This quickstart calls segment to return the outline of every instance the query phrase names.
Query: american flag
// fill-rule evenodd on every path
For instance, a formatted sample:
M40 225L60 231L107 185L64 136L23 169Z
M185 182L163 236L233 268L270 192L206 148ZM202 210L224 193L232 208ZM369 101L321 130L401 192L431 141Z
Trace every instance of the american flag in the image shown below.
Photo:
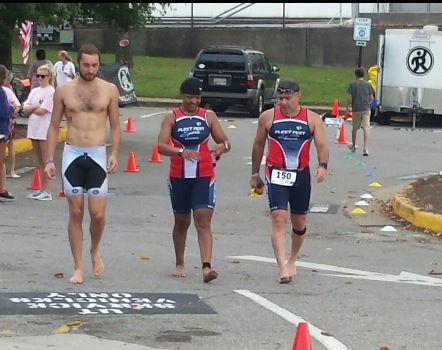
M26 64L28 60L30 53L32 42L32 30L33 22L25 20L21 25L20 28L20 32L19 39L23 47L23 54L22 52L23 63Z

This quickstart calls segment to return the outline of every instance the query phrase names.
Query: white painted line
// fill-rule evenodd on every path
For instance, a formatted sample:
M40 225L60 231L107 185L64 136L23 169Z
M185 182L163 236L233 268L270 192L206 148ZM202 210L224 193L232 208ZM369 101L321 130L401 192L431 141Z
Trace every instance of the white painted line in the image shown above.
M309 331L310 335L323 345L329 350L346 350L351 349L346 346L333 337L328 335L323 335L325 332L308 322L304 320L300 317L292 313L276 304L261 296L247 290L235 290L233 291L248 298L256 303L281 317L287 321L297 326L301 322L307 322L309 327Z
M384 282L403 283L408 284L428 286L438 287L442 287L442 279L430 277L424 275L420 275L405 271L401 271L398 275L392 275L375 272L354 269L330 265L297 261L295 266L300 267L309 268L313 270L320 270L338 273L340 274L320 274L325 276L356 279L368 280ZM264 262L276 264L276 260L277 259L250 255L244 256L228 256L228 258L235 259L240 259Z
M141 119L143 119L155 116L158 115L165 114L169 111L160 111L162 112L158 112L150 114L140 116Z

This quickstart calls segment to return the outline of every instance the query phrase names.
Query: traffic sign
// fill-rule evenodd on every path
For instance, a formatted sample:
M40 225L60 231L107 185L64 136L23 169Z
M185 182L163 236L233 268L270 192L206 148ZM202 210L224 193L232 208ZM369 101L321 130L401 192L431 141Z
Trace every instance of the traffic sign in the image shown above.
M371 27L371 18L355 18L354 23L354 30L353 39L356 41L370 41Z
M366 47L367 43L366 41L356 41L356 46L361 46Z

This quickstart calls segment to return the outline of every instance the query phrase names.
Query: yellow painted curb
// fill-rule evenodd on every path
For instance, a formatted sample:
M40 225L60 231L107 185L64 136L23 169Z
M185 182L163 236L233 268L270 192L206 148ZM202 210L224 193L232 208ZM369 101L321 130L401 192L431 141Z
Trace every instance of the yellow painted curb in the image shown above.
M17 139L14 139L14 145L16 154L19 154L27 152L32 150L32 143L30 139L26 138L21 138ZM67 128L60 128L59 136L58 138L58 142L64 141L66 138ZM7 156L8 152L6 152Z
M442 216L440 215L422 211L412 205L408 199L401 194L396 194L394 198L393 205L393 209L396 214L411 223L415 226L432 231L436 233L442 232Z

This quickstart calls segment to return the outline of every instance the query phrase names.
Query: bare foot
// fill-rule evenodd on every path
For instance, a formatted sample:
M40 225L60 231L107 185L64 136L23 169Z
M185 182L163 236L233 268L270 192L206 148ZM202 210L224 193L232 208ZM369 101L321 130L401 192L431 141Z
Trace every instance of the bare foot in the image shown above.
M185 274L185 270L183 265L177 265L175 269L175 273L174 271L173 276L178 277L183 277L187 276Z
M20 178L21 176L15 173L15 171L11 171L10 174L12 178Z
M288 276L281 276L279 279L279 283L282 284L287 284L291 282L292 280L292 278Z
M297 275L297 270L295 264L296 263L287 263L287 267L289 274L290 278L292 279L296 277Z
M71 278L69 279L69 283L76 284L82 284L83 282L83 274L81 269L76 269L73 274Z
M204 283L207 283L217 278L218 277L218 273L213 269L206 268L204 269L203 270L203 279Z
M104 265L102 261L101 257L99 253L93 254L91 253L92 266L92 270L94 274L95 277L98 277L103 275L104 273Z

